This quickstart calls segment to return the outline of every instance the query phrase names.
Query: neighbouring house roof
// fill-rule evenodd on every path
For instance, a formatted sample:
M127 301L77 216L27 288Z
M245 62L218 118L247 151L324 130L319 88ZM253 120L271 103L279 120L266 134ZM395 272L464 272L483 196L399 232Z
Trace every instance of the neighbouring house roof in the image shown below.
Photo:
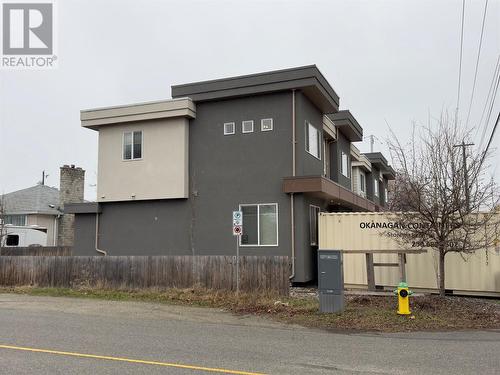
M38 214L57 215L62 213L58 210L59 202L59 190L56 188L43 185L37 185L35 186L20 190L5 194L2 197L5 214Z
M325 113L332 113L338 111L339 103L339 97L326 79L315 65L306 66L247 75L219 79L178 85L173 85L171 88L173 98L185 97L191 97L195 102L224 99L230 98L295 89L301 89L304 93L314 103Z

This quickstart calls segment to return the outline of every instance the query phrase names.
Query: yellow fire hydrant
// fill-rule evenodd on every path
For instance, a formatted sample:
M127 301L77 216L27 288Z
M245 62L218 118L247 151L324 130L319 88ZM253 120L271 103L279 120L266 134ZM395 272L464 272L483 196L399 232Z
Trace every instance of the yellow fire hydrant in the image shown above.
M408 285L406 282L400 282L397 289L393 291L398 297L398 308L397 313L400 315L410 315L411 313L409 303L409 296L413 294L413 292L409 290Z

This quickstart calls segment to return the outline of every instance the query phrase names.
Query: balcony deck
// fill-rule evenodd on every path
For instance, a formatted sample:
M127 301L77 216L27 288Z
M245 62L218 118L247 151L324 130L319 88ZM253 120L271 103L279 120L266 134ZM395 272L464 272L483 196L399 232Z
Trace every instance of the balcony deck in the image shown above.
M371 201L356 194L350 190L327 178L322 176L298 176L294 177L285 177L283 180L283 192L288 193L308 193L312 195L350 208L356 211L368 211L372 212L381 210L380 206Z

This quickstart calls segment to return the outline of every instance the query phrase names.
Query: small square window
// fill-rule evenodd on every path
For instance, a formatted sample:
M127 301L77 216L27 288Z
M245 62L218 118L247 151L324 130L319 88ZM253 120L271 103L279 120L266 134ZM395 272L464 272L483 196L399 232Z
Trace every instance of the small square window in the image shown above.
M235 123L233 122L229 122L231 123L224 123L224 135L231 135L235 134Z
M242 133L250 133L254 131L254 121L252 120L242 121Z
M261 131L272 131L273 129L273 119L271 118L267 118L269 119L262 119L261 122Z

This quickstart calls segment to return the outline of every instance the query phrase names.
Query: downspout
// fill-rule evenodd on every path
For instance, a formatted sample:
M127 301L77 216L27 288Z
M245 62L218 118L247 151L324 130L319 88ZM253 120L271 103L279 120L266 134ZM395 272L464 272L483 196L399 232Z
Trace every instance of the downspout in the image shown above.
M293 191L290 195L290 204L291 226L291 250L292 270L291 274L289 278L292 281L295 276L295 231L294 208L294 194ZM296 175L296 129L295 94L295 90L292 90L292 165L292 176L295 177Z
M59 220L61 216L60 214L57 214L54 218L53 239L53 246L57 246L58 240L57 242L58 230L58 226Z
M103 250L99 249L98 244L99 223L99 212L96 212L96 216L95 235L95 250L105 256L107 255L107 252Z

